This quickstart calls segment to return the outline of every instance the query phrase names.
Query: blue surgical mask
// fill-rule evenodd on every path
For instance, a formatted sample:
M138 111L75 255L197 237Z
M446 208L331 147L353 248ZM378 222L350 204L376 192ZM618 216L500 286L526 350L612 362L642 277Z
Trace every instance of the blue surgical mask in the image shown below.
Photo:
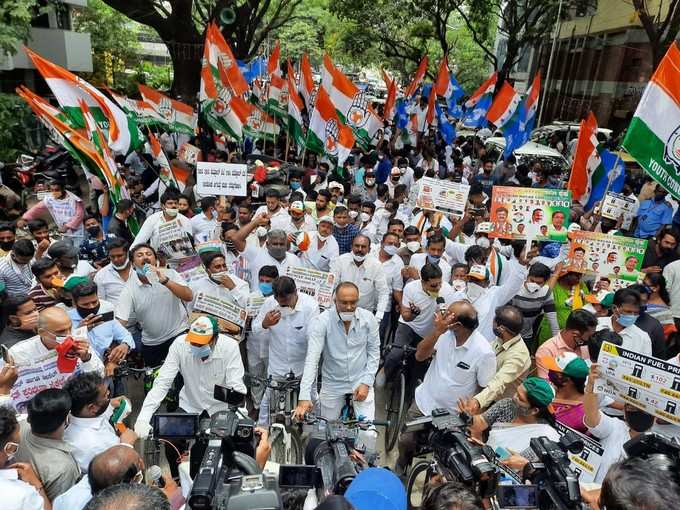
M259 282L259 288L263 295L268 296L272 294L273 292L273 286L271 282Z
M147 270L146 272L145 267L135 267L135 271L138 276L142 277L146 277Z
M297 181L293 181L291 182L290 183L290 187L292 190L296 190L300 189L301 185L301 183Z
M432 264L437 265L439 262L441 258L441 256L433 256L428 254L427 257L427 261Z
M190 346L192 355L195 357L200 358L204 358L208 357L211 353L211 351L210 346L207 344L199 347L192 345Z
M617 320L617 321L621 326L625 328L631 326L635 323L639 316L640 315L634 314L619 314Z

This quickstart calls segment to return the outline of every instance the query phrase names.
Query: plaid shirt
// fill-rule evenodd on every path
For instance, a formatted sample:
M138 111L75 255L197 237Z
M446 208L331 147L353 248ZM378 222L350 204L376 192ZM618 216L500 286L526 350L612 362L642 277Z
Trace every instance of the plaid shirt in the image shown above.
M360 228L353 224L349 224L344 228L340 228L335 224L333 228L333 235L338 243L340 255L350 252L353 239L360 233Z

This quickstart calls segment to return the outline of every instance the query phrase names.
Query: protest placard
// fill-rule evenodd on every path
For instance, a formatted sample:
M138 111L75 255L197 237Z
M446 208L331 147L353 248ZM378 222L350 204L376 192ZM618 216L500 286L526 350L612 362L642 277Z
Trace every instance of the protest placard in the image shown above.
M203 314L207 314L215 317L218 321L220 332L228 334L240 340L244 337L247 316L246 310L231 302L216 296L209 295L203 292L199 292L196 296L195 300L193 304L191 320L193 321L196 317Z
M332 294L335 282L335 274L302 267L288 267L286 270L286 275L292 278L295 282L298 290L307 294L316 299L321 308L327 308L331 306L332 302Z
M628 403L675 425L680 425L680 367L659 359L632 351L607 342L602 345L598 359L600 376L595 383L594 389L596 393L603 393L617 400Z
M77 363L75 372L60 372L57 367L57 351L51 351L48 355L33 362L29 365L17 367L18 376L16 381L10 391L10 397L14 405L18 412L25 412L25 408L29 401L38 393L49 388L62 388L66 381L72 376L80 371L81 363Z
M601 206L601 217L618 221L623 214L623 221L620 228L627 231L630 227L633 219L637 213L638 203L634 196L626 196L620 193L608 192Z
M248 299L246 311L247 311L247 318L254 318L258 313L264 302L266 298L263 296L257 296L251 295Z
M647 240L579 230L570 234L570 248L565 264L566 270L578 272L608 279L610 283L608 290L612 292L637 281L641 274L640 271L647 246Z
M199 162L197 165L197 172L196 177L197 181L196 188L198 193L203 196L215 195L246 196L248 176L247 165L243 164L213 163L205 162Z
M577 435L584 442L584 449L579 453L567 452L571 466L578 478L580 483L593 483L601 464L604 449L600 443L594 439L583 434L557 421L555 421L555 427L560 434L564 435L569 431Z
M185 162L189 164L196 165L200 154L200 149L188 143L183 143L180 147L177 155L180 160Z
M466 184L451 182L427 177L423 177L420 181L416 203L416 207L428 210L433 210L456 216L462 217L467 203L470 186Z
M176 263L185 259L196 255L195 251L188 233L183 228L178 218L173 220L159 224L159 251L170 261Z
M570 218L571 196L571 190L508 187L494 186L492 192L492 202L490 214L490 220L493 224L493 229L488 236L509 239L525 239L529 238L540 241L547 241L566 242Z

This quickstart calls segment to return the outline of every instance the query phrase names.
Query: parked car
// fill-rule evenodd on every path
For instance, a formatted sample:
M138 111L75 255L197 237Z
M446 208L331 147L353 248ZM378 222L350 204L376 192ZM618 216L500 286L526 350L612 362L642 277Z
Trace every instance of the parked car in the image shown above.
M530 166L531 162L539 160L544 168L550 168L559 167L563 173L568 172L570 166L566 158L560 152L545 145L530 141L525 144L513 152L515 156L518 165L523 164ZM502 158L506 143L504 137L491 137L486 140L485 145L489 157L499 162Z
M564 144L568 146L570 141L577 138L580 127L580 123L561 121L554 121L553 123L536 128L531 135L531 140L544 145L548 145L549 141L553 134L557 133ZM597 137L600 142L606 142L611 136L613 130L605 128L598 128L598 132Z

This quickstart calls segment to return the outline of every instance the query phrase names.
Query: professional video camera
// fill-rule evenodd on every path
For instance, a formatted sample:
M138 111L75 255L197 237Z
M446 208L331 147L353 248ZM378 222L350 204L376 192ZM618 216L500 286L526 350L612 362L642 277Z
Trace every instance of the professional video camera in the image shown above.
M444 409L434 409L430 416L423 417L406 424L406 431L412 432L425 431L430 431L428 442L439 470L447 480L460 482L470 487L482 497L491 497L495 492L498 480L498 473L491 459L495 457L493 450L486 446L480 446L469 441L467 430L472 418L466 413L462 412L457 415L452 414Z
M679 466L680 464L680 443L674 438L671 439L661 435L647 432L639 435L628 441L623 445L625 451L628 457L640 457L645 458L651 455L658 454L662 454L668 457Z
M538 507L542 509L574 509L581 508L580 490L577 476L571 468L567 452L576 454L582 452L584 445L583 441L575 432L569 431L556 443L544 436L530 439L530 447L538 458L538 462L531 462L524 467L523 479L528 479L538 487Z

